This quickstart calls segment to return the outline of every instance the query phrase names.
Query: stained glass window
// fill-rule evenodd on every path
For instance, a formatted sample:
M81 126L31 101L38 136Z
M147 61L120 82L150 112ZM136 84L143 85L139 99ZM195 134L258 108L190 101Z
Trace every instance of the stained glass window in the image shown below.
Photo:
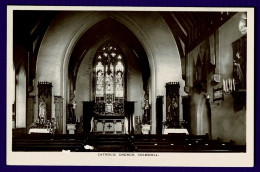
M113 94L114 92L114 71L113 69L114 67L111 63L109 67L109 65L106 65L106 78L105 93L108 94Z
M99 97L103 97L104 95L104 67L101 62L98 62L97 66L96 67L96 79L97 77L96 82L96 96Z
M124 67L121 61L119 61L116 66L116 97L123 97L124 95L124 86L123 82L124 78L123 75L124 77Z
M94 60L95 68L95 79L94 83L96 102L98 101L100 104L100 100L105 103L105 111L110 113L114 113L113 104L116 103L122 103L123 100L125 95L125 83L124 85L125 79L125 67L123 59L124 59L121 51L115 44L111 42L108 42L102 46L100 47L96 53Z

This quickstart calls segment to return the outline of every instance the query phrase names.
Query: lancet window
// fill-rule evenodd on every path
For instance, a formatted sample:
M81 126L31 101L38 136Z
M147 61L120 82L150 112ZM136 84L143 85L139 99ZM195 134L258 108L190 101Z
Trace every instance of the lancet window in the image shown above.
M125 67L124 58L122 53L118 46L112 42L107 42L99 48L95 55L94 62L94 86L95 94L94 92L95 98L95 106L94 110L96 114L101 115L107 115L105 114L114 115L123 115L123 106L125 94Z

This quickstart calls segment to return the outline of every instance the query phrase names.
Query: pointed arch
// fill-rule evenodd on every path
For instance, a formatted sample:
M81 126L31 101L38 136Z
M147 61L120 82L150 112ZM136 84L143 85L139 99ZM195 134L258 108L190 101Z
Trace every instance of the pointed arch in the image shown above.
M74 35L73 37L67 46L66 50L64 53L63 63L62 61L63 66L61 69L62 77L63 75L61 82L61 90L63 90L62 96L63 95L65 100L66 100L68 95L66 92L70 90L67 89L68 82L66 80L66 76L68 76L68 68L69 62L73 49L80 38L86 31L99 22L107 18L111 18L117 21L127 27L137 38L140 42L146 52L149 64L149 68L151 69L150 88L151 94L151 101L155 102L156 98L156 67L155 62L150 44L145 32L139 27L135 21L125 14L119 12L115 14L111 13L103 12L98 12L100 13L95 13L87 20L86 21ZM154 124L152 126L152 133L155 133L155 117L154 115L152 120ZM152 114L155 114L156 111L155 106L152 106ZM65 126L66 122L64 118L64 127L63 131L65 132L66 130ZM66 110L66 104L64 104L63 108L65 112Z

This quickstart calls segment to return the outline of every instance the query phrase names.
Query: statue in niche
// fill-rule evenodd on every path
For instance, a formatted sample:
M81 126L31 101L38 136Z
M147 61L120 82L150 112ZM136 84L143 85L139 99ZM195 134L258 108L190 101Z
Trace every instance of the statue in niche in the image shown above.
M168 106L167 113L168 113L168 117L169 119L167 120L174 121L178 121L178 117L177 113L178 115L177 109L178 111L178 105L176 101L176 99L174 96L171 100L171 101Z
M76 105L75 96L72 96L72 97L68 105L69 113L69 118L68 123L75 123L75 115L74 110L76 109Z
M166 122L167 128L178 128L179 126L179 89L180 87L179 82L168 82L170 83L166 83Z
M233 51L233 77L235 81L235 88L236 90L245 89L246 87L246 52L247 48L246 46L247 40L245 36L241 38L232 43Z
M234 69L234 79L236 80L236 84L239 85L240 88L244 88L244 78L243 73L241 67L241 60L240 53L236 53L236 57L238 58L234 59L233 63Z
M43 98L40 99L39 110L39 118L42 119L46 120L46 115L47 109L46 104Z
M246 108L246 76L247 56L247 36L245 35L234 42L232 43L233 51L233 69L234 87L234 91L232 95L234 96L234 111L236 112L242 110L245 106Z
M144 107L144 113L142 119L142 123L145 124L150 124L150 109L149 100L148 99L144 99L144 104L143 109Z
M90 122L91 126L90 128L90 132L94 132L94 117L92 117Z
M41 113L41 116L45 116L44 119L47 120L51 120L52 116L52 105L51 107L52 101L52 83L48 82L38 82L38 86L37 84L38 90L38 102L39 116L39 118Z

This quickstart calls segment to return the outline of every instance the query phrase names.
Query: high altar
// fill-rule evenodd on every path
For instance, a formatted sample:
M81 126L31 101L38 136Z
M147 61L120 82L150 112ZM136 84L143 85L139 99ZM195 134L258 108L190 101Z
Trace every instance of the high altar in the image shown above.
M120 101L122 102L119 102L113 103L111 109L110 108L108 109L112 111L106 111L106 104L104 103L90 102L83 102L83 115L84 113L83 120L84 124L83 125L83 131L88 132L93 132L105 134L130 134L133 129L132 122L133 118L134 106L134 102Z

